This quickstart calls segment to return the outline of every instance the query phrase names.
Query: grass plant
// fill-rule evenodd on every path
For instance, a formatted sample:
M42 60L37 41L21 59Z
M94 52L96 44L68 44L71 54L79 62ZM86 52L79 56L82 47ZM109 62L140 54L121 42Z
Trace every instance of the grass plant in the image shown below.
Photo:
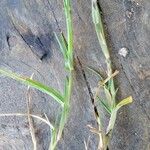
M50 123L46 115L44 119L38 116L30 114L29 109L27 114L16 113L8 114L0 114L0 116L27 116L31 123L30 117L31 117L39 119L49 125L51 132L51 139L50 143L49 150L53 150L56 148L57 144L60 139L62 135L63 130L68 118L70 109L70 102L72 90L73 80L73 72L74 68L73 67L73 34L72 17L71 0L63 0L64 5L64 9L66 20L67 34L67 38L65 38L64 34L60 32L60 37L55 34L57 40L60 47L61 52L62 52L65 63L65 69L68 75L67 76L65 81L64 92L62 93L56 89L53 88L43 84L30 78L21 76L8 70L4 69L0 69L0 74L4 74L3 75L20 82L47 94L60 104L61 108L61 113L60 120L55 124ZM34 147L36 147L36 143L34 135L32 133L32 137L34 142ZM33 127L32 130L33 132Z
M0 114L0 116L23 116L28 117L30 128L31 133L34 146L34 150L36 150L37 145L34 133L33 125L30 117L38 119L45 123L50 127L51 135L51 139L49 147L49 150L53 150L57 148L56 147L62 135L63 130L68 118L70 110L70 102L73 84L73 73L74 69L73 64L73 32L72 17L71 0L63 0L64 6L64 10L66 19L67 35L67 39L61 31L60 36L55 35L57 40L64 59L64 66L66 73L67 71L67 76L65 80L64 92L62 93L58 90L43 84L30 78L21 76L8 70L4 69L0 69L0 74L4 74L3 75L20 82L26 85L31 88L34 88L42 92L47 94L53 98L56 102L60 104L61 108L61 115L59 120L57 120L55 124L51 123L45 114L45 118L40 117L40 115L35 115L31 114L30 109L28 103L28 112L24 114L20 113L4 114ZM95 94L94 95L94 99L95 103L98 99L101 103L101 105L108 113L110 118L108 124L106 131L104 130L103 125L101 119L101 115L96 114L96 120L98 124L98 130L90 126L91 131L99 135L99 139L98 150L107 150L112 134L116 120L118 110L123 106L128 104L132 102L132 97L130 96L122 100L118 104L116 96L118 89L119 88L115 88L114 81L114 76L118 75L118 71L113 71L112 66L109 49L107 45L101 15L99 8L98 1L96 0L92 0L92 15L93 21L100 46L104 56L106 60L107 69L106 73L107 75L104 79L98 71L91 69L93 71L99 76L100 80ZM100 90L103 90L105 94L105 98L99 96ZM30 96L29 96L29 103L31 98ZM88 145L86 145L86 149L88 149Z
M104 131L104 130L101 119L102 119L101 115L97 115L96 119L98 124L98 129L96 132L99 136L99 142L98 149L101 150L108 150L109 141L110 141L116 120L118 110L123 106L128 104L132 102L132 97L130 96L122 100L118 103L117 102L116 93L117 95L118 87L116 90L114 83L114 76L115 76L120 72L116 71L113 72L111 60L110 56L110 52L106 41L103 23L101 14L99 4L97 0L92 0L92 16L95 29L100 46L103 54L105 58L107 67L106 69L107 71L106 72L107 76L105 78L101 76L101 75L98 71L91 69L93 71L100 77L100 81L99 81L97 89L94 95L94 99L95 103L98 99L100 101L101 105L108 113L110 117L108 125L106 131ZM105 98L102 97L98 94L100 94L100 90L104 90L103 91L105 95ZM92 128L91 128L91 130L96 130Z

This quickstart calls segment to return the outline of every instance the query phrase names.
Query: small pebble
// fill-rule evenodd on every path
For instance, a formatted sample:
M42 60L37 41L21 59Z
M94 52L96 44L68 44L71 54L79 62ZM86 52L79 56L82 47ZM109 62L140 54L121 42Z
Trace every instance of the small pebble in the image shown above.
M130 12L133 10L129 11L127 10L126 12L126 16L129 18L131 18L133 14L133 12Z
M118 53L120 55L124 57L126 57L128 53L128 49L124 47L120 49Z

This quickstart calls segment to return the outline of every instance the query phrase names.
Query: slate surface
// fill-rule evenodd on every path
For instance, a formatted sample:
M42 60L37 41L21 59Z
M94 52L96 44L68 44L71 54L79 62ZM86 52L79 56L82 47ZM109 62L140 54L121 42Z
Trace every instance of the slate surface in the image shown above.
M150 95L150 49L150 4L149 0L100 0L105 24L107 32L107 37L111 52L114 68L120 71L119 75L116 78L116 83L120 88L118 96L118 100L126 97L132 95L135 103L120 110L110 146L111 150L150 150L150 140L150 101L149 103ZM54 32L58 33L60 28L65 32L65 20L63 12L63 2L59 0L0 0L0 66L5 67L23 75L29 76L34 72L34 79L38 80L46 84L63 91L65 73L63 69L63 60L53 33ZM96 127L93 113L93 109L87 85L77 58L78 57L82 63L98 68L104 73L105 62L99 46L91 19L91 0L73 0L73 9L75 61L74 86L73 94L71 102L71 108L70 117L64 131L63 137L58 146L59 150L80 150L84 149L84 143L90 135L90 145L89 149L96 150L96 141L95 136L90 133L87 127L88 123ZM31 138L29 131L27 118L23 117L0 117L0 149L5 150L29 150L33 149ZM10 113L21 112L23 113L27 111L26 100L27 87L3 76L0 76L0 113ZM36 90L32 90L32 113L42 115L46 113L51 121L54 121L59 112L59 105L53 99L42 93ZM36 135L39 150L47 150L50 138L49 129L46 125L38 120L34 120L34 126L36 131ZM85 70L86 77L92 90L96 87L97 78L92 74ZM121 56L118 52L123 47L127 48L128 53L126 57Z

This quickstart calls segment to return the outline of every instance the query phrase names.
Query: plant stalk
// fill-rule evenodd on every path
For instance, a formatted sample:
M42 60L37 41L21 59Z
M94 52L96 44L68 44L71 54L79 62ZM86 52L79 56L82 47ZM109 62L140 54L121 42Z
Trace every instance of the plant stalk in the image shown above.
M53 132L49 150L55 150L56 146L58 142L61 138L63 131L64 128L68 118L70 110L70 101L72 92L73 82L73 69L74 71L73 64L73 32L72 17L71 0L64 0L64 9L66 18L67 34L67 45L65 46L66 48L67 54L65 54L67 60L65 60L68 65L67 71L68 73L68 77L66 77L66 82L64 96L64 104L62 108L61 118L59 124L58 130L54 130ZM64 39L66 38L64 37L63 37Z
M107 45L106 39L104 31L104 26L102 20L100 11L99 7L98 2L97 0L92 0L92 10L93 24L94 22L96 32L98 39L100 45L104 56L106 61L107 69L107 78L110 78L109 82L108 80L108 85L110 85L110 89L108 89L110 93L113 98L112 99L111 106L110 106L112 110L114 108L116 104L115 99L114 92L115 94L115 88L113 78L111 78L112 74L113 74L112 69L110 54L109 49ZM108 137L101 131L101 133L99 135L99 142L98 149L101 150L105 150L107 149L108 141ZM101 123L99 123L99 124L99 130L103 130L102 129ZM110 136L111 132L109 135L109 139L111 135ZM115 118L114 122L116 120ZM96 97L97 99L97 94Z

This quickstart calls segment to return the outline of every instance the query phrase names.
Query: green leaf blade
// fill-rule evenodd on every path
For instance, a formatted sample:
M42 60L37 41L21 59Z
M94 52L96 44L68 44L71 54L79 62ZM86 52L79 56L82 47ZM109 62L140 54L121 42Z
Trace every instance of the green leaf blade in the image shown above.
M95 28L99 42L103 53L106 59L109 60L110 56L106 41L104 32L104 28L100 12L97 2L97 0L92 0L92 14L93 22L95 26Z
M33 80L29 78L23 77L14 73L12 73L12 72L0 69L0 73L10 78L20 82L24 84L32 87L36 89L41 91L42 92L47 94L54 98L56 101L62 105L65 104L63 103L64 99L60 92L56 90L41 83L37 81Z
M113 102L112 97L109 90L108 90L106 86L102 87L104 88L104 91L106 99L107 105L111 108L113 108Z
M62 33L60 37L58 37L56 33L54 33L57 41L59 45L61 51L64 57L65 61L67 61L67 56L68 58L67 53L67 44L65 39Z
M100 78L100 80L103 80L103 78L99 71L94 68L91 66L86 66L87 69L92 72Z
M113 130L115 123L117 115L117 111L118 110L114 109L111 114L111 116L109 121L109 125L108 125L106 134L109 135L112 130Z
M123 106L127 105L128 104L132 103L133 100L131 96L128 97L124 99L119 103L117 105L113 110L111 114L110 121L109 119L109 124L107 130L107 134L108 134L113 130L115 123L117 115L118 110Z
M120 100L122 101L118 103L116 107L118 109L119 109L123 106L127 105L133 102L132 96L130 96L126 98L122 100Z
M111 114L111 110L107 104L106 105L105 100L103 100L98 97L98 99L99 99L101 104L108 113Z

